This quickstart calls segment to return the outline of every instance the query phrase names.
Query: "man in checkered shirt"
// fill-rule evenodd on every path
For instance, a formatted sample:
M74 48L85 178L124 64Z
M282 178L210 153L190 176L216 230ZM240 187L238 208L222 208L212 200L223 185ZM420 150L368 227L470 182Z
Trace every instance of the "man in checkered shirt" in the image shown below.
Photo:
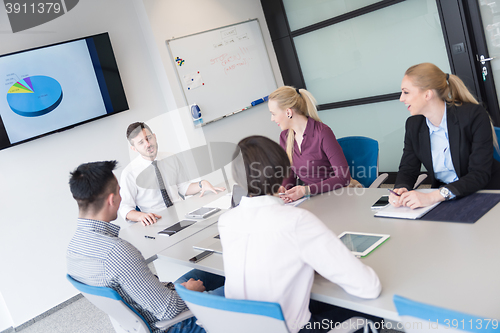
M79 214L77 230L68 247L67 256L68 274L78 281L87 285L109 287L117 291L124 300L138 311L146 320L154 333L162 332L154 326L157 321L171 319L188 308L176 292L173 284L161 282L152 274L139 250L126 241L118 237L120 227L109 222L116 219L121 200L118 181L113 173L117 161L106 161L83 164L70 174L70 189L79 207ZM224 277L194 270L175 281L183 284L188 289L202 292L220 287L224 284ZM167 333L188 332L198 333L205 331L195 323L197 319L193 317L168 328ZM223 289L219 288L215 293L223 295Z

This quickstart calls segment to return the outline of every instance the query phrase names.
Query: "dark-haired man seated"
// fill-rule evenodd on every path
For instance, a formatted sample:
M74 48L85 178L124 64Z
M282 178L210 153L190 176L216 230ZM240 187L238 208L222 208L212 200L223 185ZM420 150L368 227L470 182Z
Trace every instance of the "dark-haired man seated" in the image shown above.
M117 161L107 161L83 164L71 173L69 184L71 192L78 204L79 212L77 230L68 247L67 258L68 274L78 281L91 286L109 287L117 291L124 300L138 311L146 320L154 333L161 332L153 325L158 321L171 319L188 308L178 295L172 283L162 283L152 274L139 250L126 241L118 237L120 227L109 222L116 219L121 200L119 184L113 173ZM175 282L182 283L188 289L197 291L214 290L214 294L223 295L224 277L194 270L187 273ZM167 332L187 332L200 333L205 331L196 324L194 316L171 327Z
M142 122L136 122L128 126L126 135L132 150L140 154L123 170L120 181L121 189L121 195L123 199L120 209L120 215L125 219L130 221L141 222L145 225L156 223L157 219L162 217L156 213L166 209L185 196L201 193L201 197L207 190L215 193L226 189L212 186L207 180L192 183L188 183L185 169L176 158L169 158L159 155L156 137L148 125ZM136 210L137 206L141 211Z

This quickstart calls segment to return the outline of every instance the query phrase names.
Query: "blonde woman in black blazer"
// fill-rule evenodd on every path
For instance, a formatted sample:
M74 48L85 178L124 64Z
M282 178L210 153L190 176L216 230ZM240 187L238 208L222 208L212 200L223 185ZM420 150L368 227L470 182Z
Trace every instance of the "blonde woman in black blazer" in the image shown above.
M405 103L412 116L407 119L404 148L394 191L401 196L390 194L390 202L395 206L407 206L413 208L429 206L437 202L465 196L482 189L500 189L500 162L493 159L493 149L498 147L496 138L489 116L467 89L460 78L454 75L443 73L435 64L423 63L409 68L406 72L401 85L402 92L400 101ZM422 193L411 190L420 172L421 164L427 169L433 188L440 188L429 193ZM441 129L443 137L431 140L430 129ZM451 160L447 165L452 167L438 174L434 168L442 169L451 156ZM453 178L451 183L439 178Z

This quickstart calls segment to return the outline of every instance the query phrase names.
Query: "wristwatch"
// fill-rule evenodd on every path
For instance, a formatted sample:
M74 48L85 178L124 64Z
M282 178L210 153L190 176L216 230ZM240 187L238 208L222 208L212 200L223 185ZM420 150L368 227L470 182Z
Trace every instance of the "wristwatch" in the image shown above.
M202 181L204 180L200 180L198 184L199 184L199 188L202 188Z
M445 187L441 187L439 190L439 193L444 197L445 201L450 200L453 194L449 189Z
M305 187L305 193L304 197L309 198L310 196L310 188L307 184Z

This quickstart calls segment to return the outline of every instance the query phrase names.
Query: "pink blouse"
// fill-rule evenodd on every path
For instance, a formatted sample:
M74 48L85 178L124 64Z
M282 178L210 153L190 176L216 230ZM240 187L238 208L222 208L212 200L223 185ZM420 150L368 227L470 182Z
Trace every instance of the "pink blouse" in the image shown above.
M295 179L297 175L305 184L310 186L310 190L312 195L331 191L348 185L350 181L350 175L349 168L341 147L337 141L333 132L328 126L309 117L303 137L300 151L296 141L294 141L294 146L292 171L289 177L284 180L283 186L288 189L296 185ZM284 130L280 135L280 144L286 151L286 145L288 130Z

